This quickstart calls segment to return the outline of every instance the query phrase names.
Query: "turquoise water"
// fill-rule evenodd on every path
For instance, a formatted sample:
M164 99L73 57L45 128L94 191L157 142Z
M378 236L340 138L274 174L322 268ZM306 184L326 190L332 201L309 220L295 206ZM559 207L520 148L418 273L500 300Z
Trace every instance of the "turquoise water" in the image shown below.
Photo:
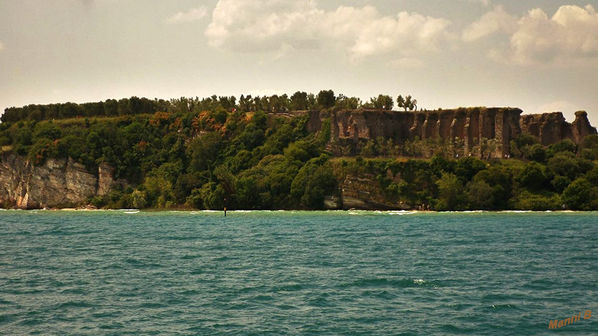
M78 212L56 211L1 211L0 222L0 335L91 335L439 335L462 334L479 335L598 334L598 213L471 213L421 214L365 212L230 212L225 219L221 213L192 212L128 213L121 211ZM549 319L562 319L590 309L595 316L555 331L548 328Z

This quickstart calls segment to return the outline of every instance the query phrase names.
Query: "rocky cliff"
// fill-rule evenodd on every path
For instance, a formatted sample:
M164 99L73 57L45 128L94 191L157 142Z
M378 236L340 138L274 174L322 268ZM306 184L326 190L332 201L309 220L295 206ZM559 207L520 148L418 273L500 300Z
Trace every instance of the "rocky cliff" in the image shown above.
M542 144L547 145L555 143L567 138L578 144L582 141L585 136L592 134L596 134L596 128L592 127L588 119L586 111L579 111L575 113L576 118L572 124L567 122L561 112L556 112L550 113L525 115L521 116L521 127L523 132L536 136L540 140Z
M87 204L89 198L98 195L103 195L109 192L114 182L111 167L104 163L99 166L97 176L88 172L83 165L75 162L71 159L48 159L42 166L35 166L30 162L22 157L12 154L4 154L0 159L0 205L4 207L13 207L24 209L83 206Z
M544 145L556 143L564 139L570 139L579 144L587 134L596 134L596 129L590 125L585 111L576 112L576 120L572 124L567 123L560 112L540 114L521 115L522 111L516 108L488 108L480 107L430 111L406 112L374 110L309 111L308 131L315 132L320 131L325 119L330 121L332 144L358 143L362 140L375 139L380 137L393 139L398 145L410 140L440 139L448 143L461 145L461 155L482 156L485 151L489 157L503 158L510 156L510 141L525 132L538 137Z

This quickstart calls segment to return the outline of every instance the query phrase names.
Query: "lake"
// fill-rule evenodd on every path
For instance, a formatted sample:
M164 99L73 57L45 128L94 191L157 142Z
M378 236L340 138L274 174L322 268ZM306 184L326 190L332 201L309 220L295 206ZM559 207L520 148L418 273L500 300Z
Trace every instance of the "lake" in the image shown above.
M218 212L57 211L0 211L0 334L113 335L405 335L498 335L535 335L556 332L548 329L550 320L563 319L591 310L595 315L560 328L559 333L598 334L598 213L503 212L435 213L347 211L317 212L284 211L262 212L229 212L227 217Z

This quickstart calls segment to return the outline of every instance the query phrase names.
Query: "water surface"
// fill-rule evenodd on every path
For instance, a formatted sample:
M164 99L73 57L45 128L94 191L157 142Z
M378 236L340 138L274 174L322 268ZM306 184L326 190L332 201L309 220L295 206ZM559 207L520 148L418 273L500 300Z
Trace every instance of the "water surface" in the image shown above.
M548 323L590 309L595 316L558 330L558 334L598 335L598 213L413 213L387 212L229 212L225 219L220 212L136 212L0 211L0 334L113 335L304 335L458 335L526 335L549 334Z

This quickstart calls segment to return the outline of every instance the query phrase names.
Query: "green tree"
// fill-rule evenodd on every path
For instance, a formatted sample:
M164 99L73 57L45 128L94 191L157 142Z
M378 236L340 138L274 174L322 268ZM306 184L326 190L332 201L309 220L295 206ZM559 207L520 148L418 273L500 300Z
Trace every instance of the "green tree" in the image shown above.
M405 104L405 98L401 95L400 94L397 98L397 107L400 108L404 108L406 112L407 108Z
M569 139L565 139L555 144L549 146L547 153L549 157L553 156L557 153L564 152L568 152L574 154L577 152L577 146L574 142Z
M464 199L463 190L463 185L456 175L451 173L442 173L441 177L436 183L438 186L438 191L439 201L437 206L439 210L455 210L462 209L463 197Z
M530 190L540 190L546 187L548 181L546 176L544 172L543 166L537 163L533 162L526 165L521 174L517 176L517 180L521 186Z
M335 101L336 99L333 91L331 90L323 90L318 93L317 98L317 104L322 108L330 108L334 106L335 105Z
M547 167L556 175L567 176L570 180L574 180L577 176L581 174L583 169L578 160L573 153L569 152L557 152L552 158L548 160Z
M302 92L298 91L292 95L290 99L291 101L290 105L292 110L307 110L308 108L308 96L306 92Z
M306 208L317 209L322 209L324 205L324 200L325 196L333 194L336 186L336 179L333 174L332 169L325 156L321 156L310 160L301 168L291 185L291 195L294 199L298 200L301 205Z
M475 179L468 183L466 189L466 194L469 205L470 208L476 210L488 210L494 208L495 199L494 198L495 194L495 190L487 183L481 179Z
M222 145L222 137L217 132L210 132L193 140L189 146L188 150L188 154L191 158L190 167L191 171L197 171L206 170L214 167L216 159L219 156Z
M568 208L574 210L590 210L598 208L598 188L590 183L586 178L579 178L574 181L563 191L562 198Z
M527 158L533 161L543 163L546 161L547 155L545 148L540 144L534 144L525 149L527 153L526 156Z
M373 108L377 109L392 110L393 106L393 100L391 96L385 95L380 94L378 97L370 99L370 102L373 107Z

